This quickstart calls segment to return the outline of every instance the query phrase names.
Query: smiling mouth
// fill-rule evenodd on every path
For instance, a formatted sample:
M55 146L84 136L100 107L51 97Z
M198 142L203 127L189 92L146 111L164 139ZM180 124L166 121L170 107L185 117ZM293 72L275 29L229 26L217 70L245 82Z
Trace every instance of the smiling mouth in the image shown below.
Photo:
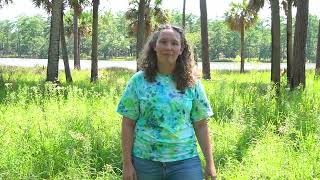
M172 53L163 53L163 55L168 56L172 56L174 54Z

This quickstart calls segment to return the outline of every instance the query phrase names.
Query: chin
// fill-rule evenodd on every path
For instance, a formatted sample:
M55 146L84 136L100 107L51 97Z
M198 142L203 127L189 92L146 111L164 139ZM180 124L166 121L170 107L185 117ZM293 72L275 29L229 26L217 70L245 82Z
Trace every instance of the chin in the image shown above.
M168 64L173 65L177 64L176 63L176 60L167 60Z
M166 64L175 65L176 64L177 58L169 57L164 57L166 58L161 58L163 59L159 61L163 63Z

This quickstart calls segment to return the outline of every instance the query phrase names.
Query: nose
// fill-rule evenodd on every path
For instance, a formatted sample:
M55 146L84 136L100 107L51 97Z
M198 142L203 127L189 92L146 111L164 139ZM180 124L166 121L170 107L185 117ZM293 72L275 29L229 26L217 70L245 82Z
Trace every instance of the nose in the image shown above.
M172 43L166 43L164 48L167 50L172 50L173 49L173 45L170 44Z

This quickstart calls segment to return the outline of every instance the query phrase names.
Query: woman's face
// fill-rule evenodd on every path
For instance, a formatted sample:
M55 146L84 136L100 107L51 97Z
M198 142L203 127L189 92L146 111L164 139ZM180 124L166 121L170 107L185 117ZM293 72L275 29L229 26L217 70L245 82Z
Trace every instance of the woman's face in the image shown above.
M162 29L157 40L156 45L154 49L156 51L158 62L158 64L162 64L175 65L178 57L182 53L181 38L179 33L172 29L164 29L163 31Z

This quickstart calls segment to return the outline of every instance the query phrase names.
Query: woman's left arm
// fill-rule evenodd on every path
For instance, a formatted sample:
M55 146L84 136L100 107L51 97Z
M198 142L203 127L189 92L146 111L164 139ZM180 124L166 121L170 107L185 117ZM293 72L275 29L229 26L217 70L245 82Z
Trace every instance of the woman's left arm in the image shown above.
M205 172L205 179L207 180L210 178L209 177L214 180L216 179L216 172L214 163L213 159L211 143L208 125L207 122L206 118L205 120L202 120L194 122L193 125L195 132L197 138L200 146L205 158L206 163Z

